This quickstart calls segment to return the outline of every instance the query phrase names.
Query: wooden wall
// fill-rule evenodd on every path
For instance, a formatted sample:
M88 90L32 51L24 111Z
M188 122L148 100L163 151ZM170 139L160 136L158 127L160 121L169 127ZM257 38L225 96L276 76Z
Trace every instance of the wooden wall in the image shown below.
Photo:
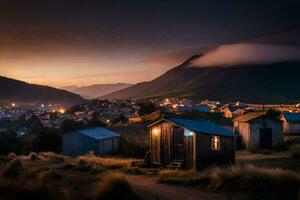
M272 130L272 145L275 146L279 144L283 141L283 126L281 122L277 122L272 120L264 119L260 118L250 123L239 122L235 121L234 124L234 132L238 133L241 136L243 143L247 149L252 148L259 148L260 144L260 129L263 128L271 128Z
M300 123L291 123L284 121L283 124L283 132L284 134L299 135L300 133Z
M234 124L234 130L232 130L236 133L238 133L241 138L242 142L242 146L246 146L244 147L249 148L251 146L250 133L250 124L248 123L244 123L235 121Z
M211 149L211 135L201 134L197 133L195 139L195 167L200 170L205 168L211 165L218 165L228 163L233 163L235 160L234 141L234 137L226 137L220 136L220 149L221 150L217 151Z
M195 138L195 134L192 135L194 136L185 136L185 157L186 161L185 159L186 168L191 169L191 168L195 168L195 150L194 146L195 148L194 142Z
M161 124L154 126L150 128L150 156L151 162L155 163L159 163L161 164ZM155 130L157 131L154 131Z
M276 122L272 120L259 120L250 124L251 138L250 137L251 143L251 147L254 148L259 148L260 144L260 129L263 128L264 128L263 123L265 123L266 128L271 128L272 130L272 146L274 147L281 143L283 140L283 126L281 122Z

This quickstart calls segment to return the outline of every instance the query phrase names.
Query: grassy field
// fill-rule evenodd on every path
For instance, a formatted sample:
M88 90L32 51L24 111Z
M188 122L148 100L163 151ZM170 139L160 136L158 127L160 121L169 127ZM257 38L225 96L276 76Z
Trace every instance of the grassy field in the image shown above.
M92 156L83 156L76 158L70 158L49 152L37 154L32 153L27 156L15 156L13 153L8 156L2 156L0 163L0 193L1 199L7 200L20 199L81 199L117 199L119 198L131 200L138 199L136 195L132 192L130 185L120 172L131 164L131 159L107 158L100 158Z

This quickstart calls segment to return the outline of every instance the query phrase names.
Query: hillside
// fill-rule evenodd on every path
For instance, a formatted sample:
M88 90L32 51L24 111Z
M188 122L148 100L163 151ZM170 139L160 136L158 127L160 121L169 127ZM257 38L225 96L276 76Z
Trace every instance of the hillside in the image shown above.
M156 96L185 96L203 99L215 99L223 101L235 101L260 102L271 103L296 102L300 100L300 91L298 87L300 80L297 75L300 73L300 62L282 62L270 64L262 64L240 65L232 67L193 67L193 62L201 57L199 56L194 56L182 64L168 71L164 74L149 82L140 83L123 90L115 92L101 98L115 99L153 97Z
M85 100L78 95L62 90L46 86L31 84L25 82L12 79L0 76L0 103L6 103L15 102L22 103L39 104L43 103L45 104L49 103L53 104L57 103L59 104L68 105L80 103Z
M130 86L132 86L132 84L124 83L119 83L115 84L97 84L88 86L80 87L75 88L74 86L68 86L61 89L65 89L71 92L82 96L82 97L90 99L99 97L100 96L106 95L113 92L124 89Z

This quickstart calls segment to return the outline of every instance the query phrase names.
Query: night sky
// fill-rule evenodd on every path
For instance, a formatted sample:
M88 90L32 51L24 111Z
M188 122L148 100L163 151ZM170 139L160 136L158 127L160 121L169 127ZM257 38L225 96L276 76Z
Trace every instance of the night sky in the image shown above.
M265 1L261 0L241 1L149 1L120 1L109 0L105 1L73 0L68 1L60 0L36 0L0 0L0 74L34 83L46 84L58 87L68 85L85 85L97 83L137 82L150 80L173 66L152 65L141 61L151 57L188 48L203 47L226 43L234 43L279 33L300 29L300 1Z

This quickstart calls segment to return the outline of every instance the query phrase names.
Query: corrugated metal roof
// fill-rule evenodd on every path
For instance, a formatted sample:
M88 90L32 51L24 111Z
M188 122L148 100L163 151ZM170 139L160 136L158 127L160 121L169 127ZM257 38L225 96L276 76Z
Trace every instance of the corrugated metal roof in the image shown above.
M289 122L300 122L300 113L283 113L283 115L286 121Z
M194 132L198 132L215 135L226 136L234 136L234 133L214 123L202 120L194 119L190 119L174 117L169 117L165 119L169 121L170 121L189 130Z
M233 121L244 122L250 122L250 121L258 118L264 115L266 113L260 112L250 112L252 113L248 113L240 116L234 119Z
M234 105L231 105L227 106L227 107L230 112L233 112L241 108L239 107Z
M121 135L117 133L116 133L105 128L99 127L95 128L93 128L80 130L75 131L83 135L93 138L97 140L107 139L109 138L118 137Z

